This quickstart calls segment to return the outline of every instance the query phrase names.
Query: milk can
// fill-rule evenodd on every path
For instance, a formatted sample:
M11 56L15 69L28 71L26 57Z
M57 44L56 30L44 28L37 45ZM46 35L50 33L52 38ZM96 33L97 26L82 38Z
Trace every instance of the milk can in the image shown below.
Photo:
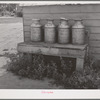
M48 43L55 43L56 39L55 25L53 23L53 19L48 19L47 24L45 24L44 31L44 41Z
M40 19L32 19L33 22L31 26L31 41L37 42L41 41L41 30Z
M73 26L72 27L72 43L75 44L80 44L78 45L84 44L85 40L84 42L85 36L84 27L85 29L84 25L83 25L81 20L77 20Z
M61 21L58 27L58 43L60 43L64 44L69 43L70 36L69 35L69 26L67 22L68 20L64 18L61 18Z

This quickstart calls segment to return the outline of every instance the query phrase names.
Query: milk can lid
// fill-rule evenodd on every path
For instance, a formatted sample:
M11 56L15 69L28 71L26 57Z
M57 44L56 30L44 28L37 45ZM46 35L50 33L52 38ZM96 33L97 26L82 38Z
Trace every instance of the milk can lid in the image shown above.
M75 23L72 27L73 28L84 28L85 27L82 23L82 19L75 19L76 22Z
M33 18L32 21L39 21L41 19L37 19Z
M68 19L63 17L62 17L59 19L68 21Z

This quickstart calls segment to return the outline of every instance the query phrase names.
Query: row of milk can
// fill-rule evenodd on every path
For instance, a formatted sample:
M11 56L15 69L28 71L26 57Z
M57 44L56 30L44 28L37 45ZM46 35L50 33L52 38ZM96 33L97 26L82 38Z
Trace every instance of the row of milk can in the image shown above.
M70 28L68 24L68 20L64 18L61 18L61 20L57 28L58 30L58 35L56 35L56 26L54 24L52 19L48 19L47 23L44 25L44 42L49 43L54 43L56 42L56 38L58 39L58 43L65 44L69 43L70 39L70 32L69 30ZM84 32L84 25L83 25L81 20L77 20L73 26L72 27L72 37L71 35L72 40L72 44L84 44L85 35ZM42 25L40 24L40 20L38 19L33 19L32 18L33 22L31 26L31 41L38 42L40 42L42 39L41 29Z

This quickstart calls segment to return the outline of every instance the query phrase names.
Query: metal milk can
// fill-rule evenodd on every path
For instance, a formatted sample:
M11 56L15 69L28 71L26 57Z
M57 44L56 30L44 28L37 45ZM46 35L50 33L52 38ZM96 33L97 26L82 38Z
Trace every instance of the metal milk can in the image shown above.
M40 19L32 19L33 22L31 26L31 41L37 42L41 41L41 30Z
M69 26L67 22L68 20L64 18L61 18L61 21L58 27L58 43L60 43L64 44L69 43L70 36L69 33Z
M55 43L56 39L55 25L53 24L53 20L52 19L48 19L47 24L45 24L44 31L44 41L48 43Z
M84 42L85 38L85 36L84 27L85 29L84 25L83 25L81 20L77 20L73 26L72 27L72 43L75 44L80 44L78 45L84 44L85 40Z

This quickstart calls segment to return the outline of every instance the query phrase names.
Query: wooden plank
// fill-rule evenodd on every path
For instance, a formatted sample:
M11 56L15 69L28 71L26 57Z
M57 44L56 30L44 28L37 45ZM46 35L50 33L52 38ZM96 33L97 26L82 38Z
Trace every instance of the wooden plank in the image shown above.
M76 58L77 57L84 58L85 54L85 51L81 50L68 49L59 49L59 54L57 54L63 56L67 57L71 57Z
M25 44L25 42L23 46L20 42L20 44L18 44L18 48L17 48L19 52L30 53L39 53L47 55L53 55L58 56L71 57L76 58L74 57L79 57L83 58L85 55L85 51L84 53L85 49L84 51L82 50L77 50L67 49L53 48L45 47L41 46L40 48L40 46L36 46L31 44Z
M88 20L84 20L82 21L85 26L100 26L100 20L97 19L88 19ZM24 19L23 23L24 23L24 25L31 25L32 24L32 19ZM40 21L41 24L45 24L47 21L45 19L43 20L41 19L41 21ZM58 24L59 24L59 20L57 19L54 20L54 23L57 25ZM69 24L71 22L72 23L72 21L69 20ZM56 23L58 23L56 24ZM73 23L74 23L74 22Z
M92 13L68 13L70 14L66 13L62 14L54 13L56 14L52 14L52 18L60 18L61 16L69 19L80 19L78 18L83 19L100 19L100 13L94 13L96 14Z
M71 7L73 6L70 7L68 4L68 6L62 5L64 6L55 6L57 5L53 6L54 5L49 6L45 5L47 6L35 6L31 7L33 6L28 7L24 7L23 12L26 13L30 14L31 13L36 13L34 14L39 13L57 13L55 12L60 13L73 12L80 12L80 8L79 10L80 7L79 6L75 6Z
M66 5L62 6L64 5L60 6L51 6L50 8L50 12L53 13L57 13L64 12L62 13L71 12L73 13L74 11L75 13L79 12L83 13L81 12L85 13L83 12L89 12L87 13L92 12L100 12L99 8L100 10L100 5L90 5L92 4L88 5L83 4L85 5L72 5L68 4L70 5Z
M89 50L91 53L100 54L100 47L96 48L97 47L90 47L90 50Z
M82 12L100 12L99 8L100 10L100 4L83 4L85 5L81 5L80 10Z
M100 60L100 54L91 54L91 56L90 54L91 58Z
M99 34L93 33L95 34L90 34L89 40L93 41L92 40L98 41L96 40L99 40L100 42L100 34L98 33Z
M76 61L76 70L81 71L83 71L84 63L84 58L77 58Z
M23 28L24 32L30 32L31 31L31 27L29 26L24 26Z
M24 32L24 36L26 37L30 37L31 35L31 33L29 32Z
M43 6L29 6L27 7L23 7L23 13L29 13L27 14L34 13L48 13L49 11L50 6L45 6L47 7Z
M89 45L92 47L100 47L100 41L89 41Z
M23 14L23 17L29 19L33 19L34 17L34 19L38 18L39 19L43 19L52 18L52 15L47 13L48 14L35 14L31 13L33 14Z
M24 25L31 25L32 23L32 19L24 19L23 22Z
M25 19L29 19L36 18L45 19L49 18L58 19L62 17L64 17L68 19L79 19L77 18L86 19L100 19L100 13L60 13L62 14L58 13L53 13L55 14L50 13L42 14L44 13L32 14L34 13L29 14L25 14L24 12L23 16Z
M28 36L24 36L24 40L30 42L31 40L31 36L29 34Z
M98 26L99 27L95 26L97 27L86 27L89 33L91 34L95 33L93 34L97 33L100 33L100 27Z
M23 28L24 32L30 32L31 30L30 26L26 25L28 26L24 26Z
M90 48L89 53L90 58L95 59L100 59L100 53L96 53L92 51L94 50L92 50Z
M44 6L37 6L23 7L24 8L23 11L25 13L48 13L49 12L54 13L58 13L63 12L61 13L72 12L76 12L74 13L79 12L100 12L99 8L100 10L100 5L99 4L91 5L93 4L85 5L86 4L82 5L73 5L70 4L66 5L52 5L48 6L50 5L46 6L48 5Z
M93 27L93 26L95 27L98 26L96 27L100 26L100 20L98 19L85 19L82 21L85 26Z
M31 41L30 37L24 37L24 42L30 42Z
M28 45L32 45L38 47L42 47L40 46L44 47L55 48L68 49L78 50L82 50L86 49L87 45L87 44L82 45L78 45L68 44L63 44L53 43L53 44L41 42L29 42L25 43L21 43L19 44L23 46Z

